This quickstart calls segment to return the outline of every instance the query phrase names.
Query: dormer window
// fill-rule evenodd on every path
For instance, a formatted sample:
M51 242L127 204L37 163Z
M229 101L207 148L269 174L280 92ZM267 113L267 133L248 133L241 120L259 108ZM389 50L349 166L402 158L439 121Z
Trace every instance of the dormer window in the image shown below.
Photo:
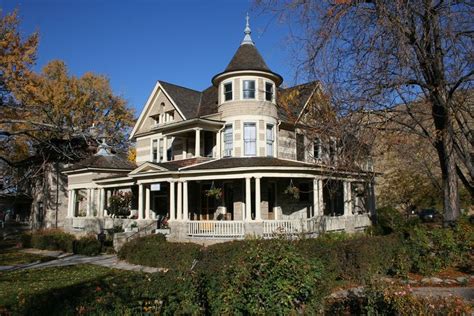
M273 100L273 94L274 96L273 87L274 87L273 83L269 82L266 82L265 85L265 100L268 101L272 102Z
M255 80L243 80L243 99L255 99Z
M224 84L224 100L227 101L231 101L233 99L232 82L229 82Z

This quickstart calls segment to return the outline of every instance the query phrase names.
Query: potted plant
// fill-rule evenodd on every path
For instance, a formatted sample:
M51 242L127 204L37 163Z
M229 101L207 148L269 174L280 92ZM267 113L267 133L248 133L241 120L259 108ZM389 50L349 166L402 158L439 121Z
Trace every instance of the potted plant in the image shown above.
M215 198L216 200L220 200L222 198L223 192L222 194L222 189L220 188L211 187L210 189L205 191L205 195L208 197Z
M130 192L118 192L117 194L113 195L109 198L109 208L108 210L109 214L115 217L122 217L122 218L127 216L130 215L130 210L132 198L132 193Z
M299 199L300 195L300 190L298 187L294 186L292 180L289 185L285 190L284 193L288 195L297 200Z
M131 224L130 229L131 227L131 231L136 232L138 232L139 228L137 222L135 221Z

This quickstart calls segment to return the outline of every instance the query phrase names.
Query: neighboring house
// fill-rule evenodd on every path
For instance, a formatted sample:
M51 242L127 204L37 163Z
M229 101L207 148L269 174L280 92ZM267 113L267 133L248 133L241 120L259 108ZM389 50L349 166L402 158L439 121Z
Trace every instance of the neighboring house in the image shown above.
M129 226L136 221L140 227L156 225L157 219L165 216L169 218L170 238L174 240L185 240L229 238L241 238L247 235L270 237L277 233L300 233L317 234L323 231L353 231L370 225L369 215L374 209L372 172L339 170L333 165L326 164L320 144L313 146L296 127L296 122L290 119L278 101L281 96L297 92L291 107L297 118L321 87L315 82L286 89L279 87L284 79L268 67L252 41L248 22L244 39L225 70L211 78L212 85L202 92L161 81L157 82L137 121L130 138L136 141L136 165L111 153L104 142L96 155L65 170L68 180L69 204L65 228L72 231L98 231L119 224ZM132 203L131 219L119 219L108 216L110 197L120 191L130 191L136 199Z

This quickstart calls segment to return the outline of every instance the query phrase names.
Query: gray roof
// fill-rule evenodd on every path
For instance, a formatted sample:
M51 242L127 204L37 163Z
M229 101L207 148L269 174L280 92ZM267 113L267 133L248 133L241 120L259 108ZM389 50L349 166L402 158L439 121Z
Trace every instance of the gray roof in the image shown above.
M224 72L229 72L243 70L258 70L262 71L271 72L270 68L268 67L263 58L254 45L240 45Z
M247 157L243 158L224 158L215 160L210 162L187 168L182 171L195 170L200 170L223 169L239 168L248 167L316 167L313 165L296 161L285 160L271 157Z
M80 161L76 163L70 167L65 169L64 171L70 171L82 169L87 168L106 169L115 170L119 169L126 170L132 170L136 168L136 164L130 161L126 158L118 155L105 156L101 155L94 155L90 157Z

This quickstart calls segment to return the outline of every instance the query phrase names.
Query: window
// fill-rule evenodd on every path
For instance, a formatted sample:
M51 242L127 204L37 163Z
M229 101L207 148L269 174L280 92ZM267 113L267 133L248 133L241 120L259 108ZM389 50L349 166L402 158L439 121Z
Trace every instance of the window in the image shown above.
M255 81L253 80L244 80L243 83L243 99L255 99Z
M163 139L160 139L159 142L159 160L160 162L163 161L163 143L164 145Z
M265 100L268 101L272 102L273 100L273 84L269 82L266 82L265 87Z
M329 150L329 154L331 162L336 162L337 156L336 158L337 152L337 142L334 140L333 139L330 143Z
M244 154L247 156L255 156L256 154L256 123L244 123Z
M321 159L322 157L322 143L320 138L318 137L314 143L313 154L314 159Z
M152 142L152 162L157 162L158 154L158 139L154 139Z
M232 156L233 142L233 129L232 125L228 124L230 125L226 125L224 131L224 157L227 157Z
M267 124L266 127L266 138L267 156L273 157L274 147L274 138L273 125L271 124Z
M232 84L231 82L224 84L224 99L225 101L229 101L233 99Z
M299 134L296 134L296 157L298 161L304 161L305 157L305 151L304 136L305 135L297 133Z

